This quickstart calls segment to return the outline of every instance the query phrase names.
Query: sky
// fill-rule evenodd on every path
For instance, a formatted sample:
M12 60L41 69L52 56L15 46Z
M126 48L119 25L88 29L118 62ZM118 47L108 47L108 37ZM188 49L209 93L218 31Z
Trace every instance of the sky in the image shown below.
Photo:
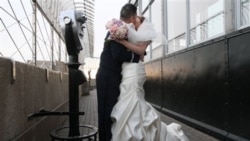
M121 7L129 1L127 0L95 0L95 14L94 29L95 33L94 48L94 57L100 57L100 56L103 46L104 39L107 31L105 28L105 24L110 20L114 18L119 18L119 15Z

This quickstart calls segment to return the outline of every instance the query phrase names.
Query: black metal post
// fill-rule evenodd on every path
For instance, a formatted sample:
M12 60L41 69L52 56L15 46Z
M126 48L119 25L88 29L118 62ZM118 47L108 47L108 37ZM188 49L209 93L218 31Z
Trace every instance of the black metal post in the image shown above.
M77 80L78 77L78 79L80 78L79 73L80 72L78 69L80 65L80 63L78 63L78 55L74 55L76 56L70 56L69 59L68 67L69 69L69 113L71 113L69 116L69 137L75 136L79 136L80 135L79 128L79 94L79 90L78 86L80 85Z

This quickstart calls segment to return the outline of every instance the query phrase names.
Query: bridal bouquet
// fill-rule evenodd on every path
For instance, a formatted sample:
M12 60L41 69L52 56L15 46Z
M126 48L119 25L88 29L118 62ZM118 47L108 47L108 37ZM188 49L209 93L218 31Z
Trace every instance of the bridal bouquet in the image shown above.
M126 39L128 34L128 29L126 25L123 21L119 20L118 20L114 18L115 19L111 19L113 20L107 22L106 27L106 28L110 33L110 37L109 35L108 39Z

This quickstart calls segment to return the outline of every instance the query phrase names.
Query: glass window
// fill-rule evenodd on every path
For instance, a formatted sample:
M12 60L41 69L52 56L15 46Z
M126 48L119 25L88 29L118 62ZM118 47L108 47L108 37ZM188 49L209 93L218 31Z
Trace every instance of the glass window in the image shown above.
M180 50L181 49L186 48L186 0L169 0L167 4L168 23L168 37L170 40L169 39L168 53L169 53Z
M225 28L224 19L224 0L202 0L204 1L198 0L190 0L190 44L194 44L203 41L220 34L224 33Z
M135 4L137 0L130 0L130 3Z
M151 17L152 15L151 19L153 24L154 24L154 28L155 28L157 32L162 32L162 16L163 12L162 7L162 1L154 1L151 6ZM160 43L152 42L152 59L153 59L157 58L162 57L163 53L163 46L160 45Z
M151 57L151 45L149 45L146 50L147 55L145 57L144 55L144 60L145 62L150 61ZM143 16L149 19L150 19L150 14L148 9L144 14Z
M142 0L142 13L149 4L151 0Z
M154 1L154 2L151 6L151 20L154 25L154 29L155 28L157 32L162 32L162 1ZM154 48L159 47L159 43L152 43L152 48Z
M240 24L241 28L243 26L249 26L250 24L250 0L240 0Z

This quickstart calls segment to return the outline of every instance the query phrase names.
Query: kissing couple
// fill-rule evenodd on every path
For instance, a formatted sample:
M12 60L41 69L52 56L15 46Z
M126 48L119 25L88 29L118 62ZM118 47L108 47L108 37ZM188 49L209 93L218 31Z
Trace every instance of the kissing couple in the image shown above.
M120 20L113 19L107 23L106 28L109 30L106 37L102 53L100 59L100 65L96 77L98 109L98 117L99 139L101 141L189 141L181 129L181 125L174 123L168 125L162 122L158 112L148 103L144 100L144 91L143 86L146 79L146 75L143 60L147 46L153 41L157 41L158 35L150 22L143 17L137 16L137 7L132 4L125 4L120 11Z

